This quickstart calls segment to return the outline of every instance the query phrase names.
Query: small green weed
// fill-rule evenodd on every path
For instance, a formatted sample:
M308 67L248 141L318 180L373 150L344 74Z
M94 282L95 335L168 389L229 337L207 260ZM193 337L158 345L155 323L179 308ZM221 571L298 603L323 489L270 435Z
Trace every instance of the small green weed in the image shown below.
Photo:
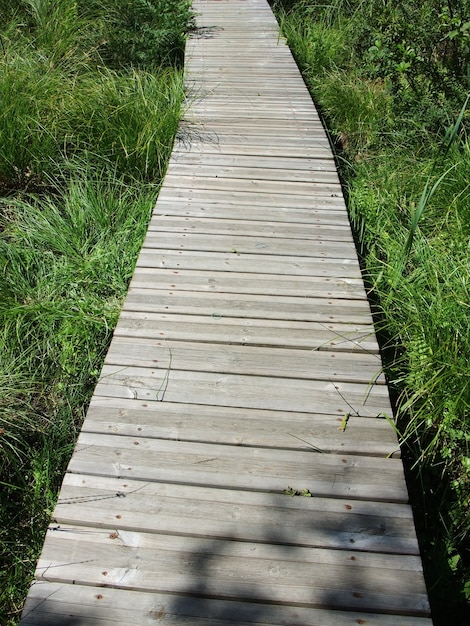
M285 494L291 496L312 497L312 495L310 491L306 488L305 488L301 490L297 490L291 487L287 487L284 491Z

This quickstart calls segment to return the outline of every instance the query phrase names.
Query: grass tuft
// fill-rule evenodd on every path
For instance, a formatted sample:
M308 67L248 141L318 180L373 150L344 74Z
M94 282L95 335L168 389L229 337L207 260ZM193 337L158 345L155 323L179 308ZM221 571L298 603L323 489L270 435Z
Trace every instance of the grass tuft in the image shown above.
M0 623L13 626L18 620L60 484L105 356L167 164L180 117L184 93L181 69L185 32L191 22L188 0L142 0L131 3L119 0L0 0L1 47L0 52L0 360Z
M350 217L356 233L383 349L388 379L395 404L394 422L400 435L422 548L435 625L466 624L470 613L470 385L468 358L470 351L470 191L468 183L470 145L468 138L468 83L465 68L470 60L468 40L468 2L384 3L380 0L356 3L340 0L325 5L316 0L293 0L276 3L283 29L336 143L343 182L347 192Z

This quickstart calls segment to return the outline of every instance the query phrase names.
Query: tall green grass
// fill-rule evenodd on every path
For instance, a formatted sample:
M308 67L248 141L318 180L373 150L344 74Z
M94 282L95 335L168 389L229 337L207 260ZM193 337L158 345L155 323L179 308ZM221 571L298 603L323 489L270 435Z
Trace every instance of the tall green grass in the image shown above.
M184 94L181 66L185 34L191 19L187 0L135 0L0 0L0 324L0 623L10 625L17 623L61 480L94 387L123 301L177 130Z
M470 592L470 239L470 145L467 134L469 116L465 62L470 62L470 3L433 0L421 3L397 3L336 1L326 4L312 0L277 2L278 17L306 80L325 119L338 151L337 155L376 320L395 408L395 419L401 438L421 543L435 623L439 626L468 623Z

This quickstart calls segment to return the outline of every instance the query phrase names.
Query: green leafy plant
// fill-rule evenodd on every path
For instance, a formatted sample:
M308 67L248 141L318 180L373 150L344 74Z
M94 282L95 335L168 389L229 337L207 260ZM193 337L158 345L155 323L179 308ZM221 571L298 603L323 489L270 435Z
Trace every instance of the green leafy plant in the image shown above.
M287 487L287 489L283 492L287 495L291 496L312 497L312 495L310 491L306 488L305 488L301 490L297 490L291 487Z

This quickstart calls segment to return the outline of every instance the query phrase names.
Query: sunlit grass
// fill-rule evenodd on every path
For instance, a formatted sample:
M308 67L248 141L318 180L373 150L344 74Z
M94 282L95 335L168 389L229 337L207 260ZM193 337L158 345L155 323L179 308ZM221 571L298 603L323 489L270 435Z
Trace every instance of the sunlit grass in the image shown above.
M445 100L443 90L430 89L432 77L413 53L414 40L404 47L401 61L396 56L402 48L391 44L386 11L399 11L382 3L331 2L328 6L314 0L278 2L291 10L280 21L336 145L352 221L362 257L366 281L376 317L389 382L395 404L395 419L411 480L410 487L415 507L436 624L447 624L450 614L456 624L470 597L470 369L470 189L468 179L470 147L465 133L468 117L465 89L447 69L445 88L450 99ZM372 34L368 24L372 16L377 27ZM408 75L407 63L415 68L415 76ZM452 59L443 57L439 62L448 65ZM418 36L425 37L425 30L421 29Z
M1 47L0 53L0 303L0 624L16 625L61 480L101 367L128 285L173 144L184 98L181 62L185 26L190 18L187 0L139 0L126 4L125 15L119 0L0 0ZM132 19L140 24L133 29ZM133 40L134 48L125 45Z

